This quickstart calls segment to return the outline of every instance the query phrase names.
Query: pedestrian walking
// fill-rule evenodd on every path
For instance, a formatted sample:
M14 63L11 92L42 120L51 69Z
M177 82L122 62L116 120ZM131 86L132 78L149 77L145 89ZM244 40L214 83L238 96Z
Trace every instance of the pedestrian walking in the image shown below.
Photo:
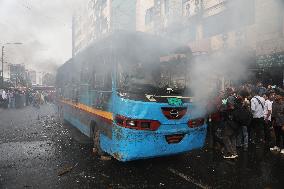
M253 117L251 125L251 139L253 144L254 142L257 146L255 147L260 147L257 145L261 145L263 143L264 139L264 113L265 99L261 96L262 94L262 90L258 90L256 95L251 99L251 110Z
M237 152L236 145L236 141L239 130L239 126L238 125L234 120L234 110L228 110L227 113L227 117L225 121L224 122L223 141L225 148L224 156L222 156L226 159L233 159L237 157L238 157Z
M265 142L268 147L271 147L271 138L272 122L271 124L272 107L273 93L268 93L264 95L263 96L265 100L264 113L264 122L265 120L264 129L264 136Z
M2 96L3 106L5 109L8 108L8 102L9 104L8 96L5 90L2 91Z
M221 149L223 146L223 142L220 136L221 122L222 122L220 109L222 104L222 101L223 93L220 93L219 95L215 97L212 101L209 102L208 106L208 110L211 114L209 116L210 124L208 132L209 132L210 138L210 147L211 147L217 150L217 149Z
M29 106L30 104L29 99L30 91L27 89L25 92L25 100L26 106Z
M13 90L9 90L8 95L9 103L8 104L8 108L14 108L15 99L14 98Z
M257 90L259 95L262 96L267 93L267 89L265 88L261 82L258 82L256 86L256 90Z
M272 122L275 134L275 146L272 148L269 149L272 151L277 151L282 153L283 155L284 153L284 109L282 97L278 96L277 96L273 104L273 122ZM282 147L282 151L281 148L281 138L283 142Z
M226 103L226 109L224 113L223 111L223 122L222 122L224 126L223 131L223 143L225 147L224 155L223 158L226 159L233 159L239 156L237 154L236 143L236 139L239 131L239 127L235 120L234 115L235 117L235 93L233 89L231 88L226 91L228 98L225 100L222 101Z
M243 99L244 98L239 97L236 101L234 118L237 123L238 123L240 128L239 131L237 138L237 147L242 147L244 151L247 151L248 149L248 127L250 124L252 119L252 115Z
M39 108L40 108L41 95L40 94L37 90L33 95L33 98L32 103L34 107Z
M10 94L11 104L11 108L15 108L15 92L13 89Z

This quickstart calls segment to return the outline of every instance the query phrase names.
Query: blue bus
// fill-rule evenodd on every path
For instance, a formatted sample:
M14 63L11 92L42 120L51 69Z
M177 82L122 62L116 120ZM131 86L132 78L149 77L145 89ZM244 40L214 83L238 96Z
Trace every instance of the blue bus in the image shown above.
M190 49L170 40L151 35L138 32L132 33L118 32L92 44L80 52L72 59L59 68L56 80L60 113L64 119L87 136L91 138L94 144L94 148L99 154L106 153L121 161L126 161L178 154L201 148L204 146L207 128L203 118L198 116L189 86L188 64L192 61L192 54Z

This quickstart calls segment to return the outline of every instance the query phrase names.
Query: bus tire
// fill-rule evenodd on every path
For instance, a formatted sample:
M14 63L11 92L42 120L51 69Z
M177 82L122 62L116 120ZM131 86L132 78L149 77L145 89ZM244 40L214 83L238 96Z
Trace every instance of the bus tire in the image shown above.
M93 136L93 152L98 155L101 156L105 155L104 154L104 153L100 146L100 133L99 129L95 128L94 127L92 138Z

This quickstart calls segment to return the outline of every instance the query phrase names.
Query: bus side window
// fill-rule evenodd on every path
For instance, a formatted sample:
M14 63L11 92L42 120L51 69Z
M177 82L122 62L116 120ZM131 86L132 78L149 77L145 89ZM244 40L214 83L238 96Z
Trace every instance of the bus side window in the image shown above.
M112 81L111 72L107 72L104 76L104 90L107 91L111 91L112 89Z
M96 74L94 84L95 85L94 87L97 92L96 97L95 95L94 103L95 107L101 109L106 110L108 109L109 101L111 96L112 86L112 81L111 74L110 72L106 72L104 73Z
M99 91L102 90L104 84L103 75L102 73L96 73L94 74L94 78L93 85L94 89Z

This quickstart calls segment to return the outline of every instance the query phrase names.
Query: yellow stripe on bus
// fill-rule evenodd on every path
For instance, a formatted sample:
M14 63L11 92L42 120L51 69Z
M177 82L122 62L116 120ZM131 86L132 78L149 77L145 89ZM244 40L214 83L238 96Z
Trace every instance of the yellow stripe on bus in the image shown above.
M113 121L113 114L110 112L99 110L86 105L81 103L73 103L72 101L68 100L62 100L64 99L60 100L60 101L73 107L84 111L101 117L109 120Z

